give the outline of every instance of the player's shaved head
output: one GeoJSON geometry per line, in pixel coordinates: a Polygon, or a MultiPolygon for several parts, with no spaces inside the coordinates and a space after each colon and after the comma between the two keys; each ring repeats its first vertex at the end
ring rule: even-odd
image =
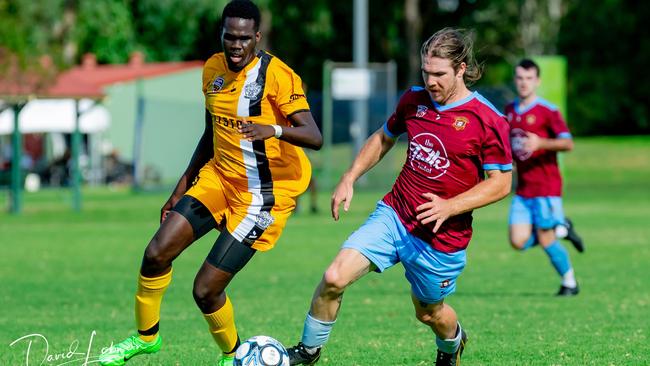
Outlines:
{"type": "Polygon", "coordinates": [[[233,0],[224,7],[222,15],[222,22],[224,22],[227,17],[247,19],[252,19],[254,22],[254,28],[256,32],[259,31],[260,21],[260,13],[259,9],[252,1],[248,0],[233,0]]]}

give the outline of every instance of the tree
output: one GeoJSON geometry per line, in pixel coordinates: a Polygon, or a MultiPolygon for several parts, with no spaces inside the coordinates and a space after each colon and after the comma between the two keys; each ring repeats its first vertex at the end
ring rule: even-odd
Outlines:
{"type": "MultiPolygon", "coordinates": [[[[49,55],[56,55],[60,47],[56,42],[56,29],[60,16],[61,0],[53,0],[48,3],[49,7],[27,0],[0,0],[0,82],[17,94],[23,95],[36,93],[50,82],[58,66],[49,55]]],[[[60,60],[55,57],[54,61],[60,60]]]]}
{"type": "Polygon", "coordinates": [[[136,41],[131,13],[125,2],[120,0],[79,0],[76,21],[73,32],[79,51],[77,58],[81,54],[90,52],[95,54],[99,63],[123,63],[127,61],[130,55],[136,48],[136,41]]]}
{"type": "Polygon", "coordinates": [[[201,58],[207,58],[217,50],[213,47],[219,44],[218,22],[221,12],[227,1],[225,0],[216,1],[204,0],[139,0],[130,2],[130,10],[133,15],[133,25],[138,46],[142,49],[148,61],[176,61],[201,58]],[[207,39],[214,42],[209,42],[208,50],[201,49],[200,42],[207,39]]]}
{"type": "Polygon", "coordinates": [[[645,71],[650,63],[650,32],[645,24],[650,17],[650,6],[645,2],[640,3],[623,0],[604,0],[592,1],[578,0],[570,9],[562,23],[559,51],[567,56],[569,65],[569,115],[579,134],[625,134],[650,133],[650,96],[646,89],[650,82],[650,77],[645,71]]]}

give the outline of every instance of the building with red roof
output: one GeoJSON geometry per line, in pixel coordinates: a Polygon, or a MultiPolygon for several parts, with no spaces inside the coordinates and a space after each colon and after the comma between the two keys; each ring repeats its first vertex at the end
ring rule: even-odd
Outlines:
{"type": "MultiPolygon", "coordinates": [[[[201,91],[201,81],[202,61],[147,63],[141,53],[134,53],[127,64],[98,65],[93,54],[88,54],[84,56],[81,64],[57,75],[51,72],[50,61],[42,58],[42,72],[16,73],[10,66],[0,78],[0,132],[3,121],[14,120],[11,105],[35,102],[39,100],[83,101],[81,105],[94,104],[97,108],[104,109],[110,120],[108,125],[92,129],[93,121],[82,121],[83,129],[90,131],[84,140],[90,161],[101,161],[101,156],[110,154],[130,163],[136,160],[143,174],[161,183],[169,183],[175,181],[185,167],[203,129],[203,97],[201,91]]],[[[33,120],[19,119],[20,129],[31,132],[70,132],[56,116],[63,113],[52,113],[55,109],[51,103],[41,103],[42,108],[50,108],[38,113],[33,112],[25,114],[33,120]]],[[[0,136],[0,144],[10,143],[8,136],[0,136]]],[[[61,110],[69,110],[60,105],[61,110]]]]}

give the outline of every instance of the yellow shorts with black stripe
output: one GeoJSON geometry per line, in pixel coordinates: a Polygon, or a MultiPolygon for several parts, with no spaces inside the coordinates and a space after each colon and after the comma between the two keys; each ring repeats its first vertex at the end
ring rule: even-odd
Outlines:
{"type": "Polygon", "coordinates": [[[225,228],[234,237],[241,242],[259,251],[271,250],[279,238],[289,217],[296,207],[296,199],[273,189],[272,185],[257,187],[243,187],[233,186],[220,175],[214,164],[208,163],[201,170],[196,180],[186,194],[199,200],[210,211],[218,225],[225,228]]]}

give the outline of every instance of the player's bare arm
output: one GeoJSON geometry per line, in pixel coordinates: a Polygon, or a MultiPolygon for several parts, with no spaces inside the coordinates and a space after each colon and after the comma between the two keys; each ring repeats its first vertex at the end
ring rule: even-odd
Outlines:
{"type": "MultiPolygon", "coordinates": [[[[293,127],[279,126],[276,127],[281,129],[280,139],[297,146],[318,150],[322,147],[322,137],[310,111],[301,111],[293,114],[288,118],[293,127]]],[[[252,123],[243,123],[239,129],[244,138],[250,141],[259,140],[264,140],[275,136],[276,132],[275,128],[270,125],[263,125],[252,123]]]]}
{"type": "Polygon", "coordinates": [[[339,207],[342,202],[344,205],[344,210],[348,211],[353,194],[353,185],[356,180],[380,161],[383,157],[394,145],[397,140],[387,136],[383,131],[382,127],[370,136],[355,159],[351,167],[343,175],[332,196],[331,205],[332,216],[335,220],[339,220],[339,207]]]}
{"type": "Polygon", "coordinates": [[[559,151],[571,151],[574,146],[573,140],[570,138],[543,138],[532,132],[527,132],[527,139],[525,143],[525,147],[526,151],[530,152],[534,152],[538,150],[559,151]]]}
{"type": "Polygon", "coordinates": [[[201,137],[186,169],[180,178],[176,186],[168,200],[166,201],[161,210],[161,223],[169,211],[176,204],[189,188],[193,180],[197,177],[200,170],[210,159],[213,154],[213,144],[212,119],[210,113],[206,109],[205,114],[205,126],[204,131],[201,137]]]}
{"type": "Polygon", "coordinates": [[[429,201],[415,208],[420,213],[415,217],[423,224],[427,224],[431,222],[436,221],[433,232],[437,232],[441,225],[450,217],[482,207],[499,200],[503,198],[509,194],[511,188],[512,172],[510,171],[490,170],[486,172],[487,178],[472,188],[450,199],[444,199],[432,193],[424,193],[423,196],[429,201]]]}

